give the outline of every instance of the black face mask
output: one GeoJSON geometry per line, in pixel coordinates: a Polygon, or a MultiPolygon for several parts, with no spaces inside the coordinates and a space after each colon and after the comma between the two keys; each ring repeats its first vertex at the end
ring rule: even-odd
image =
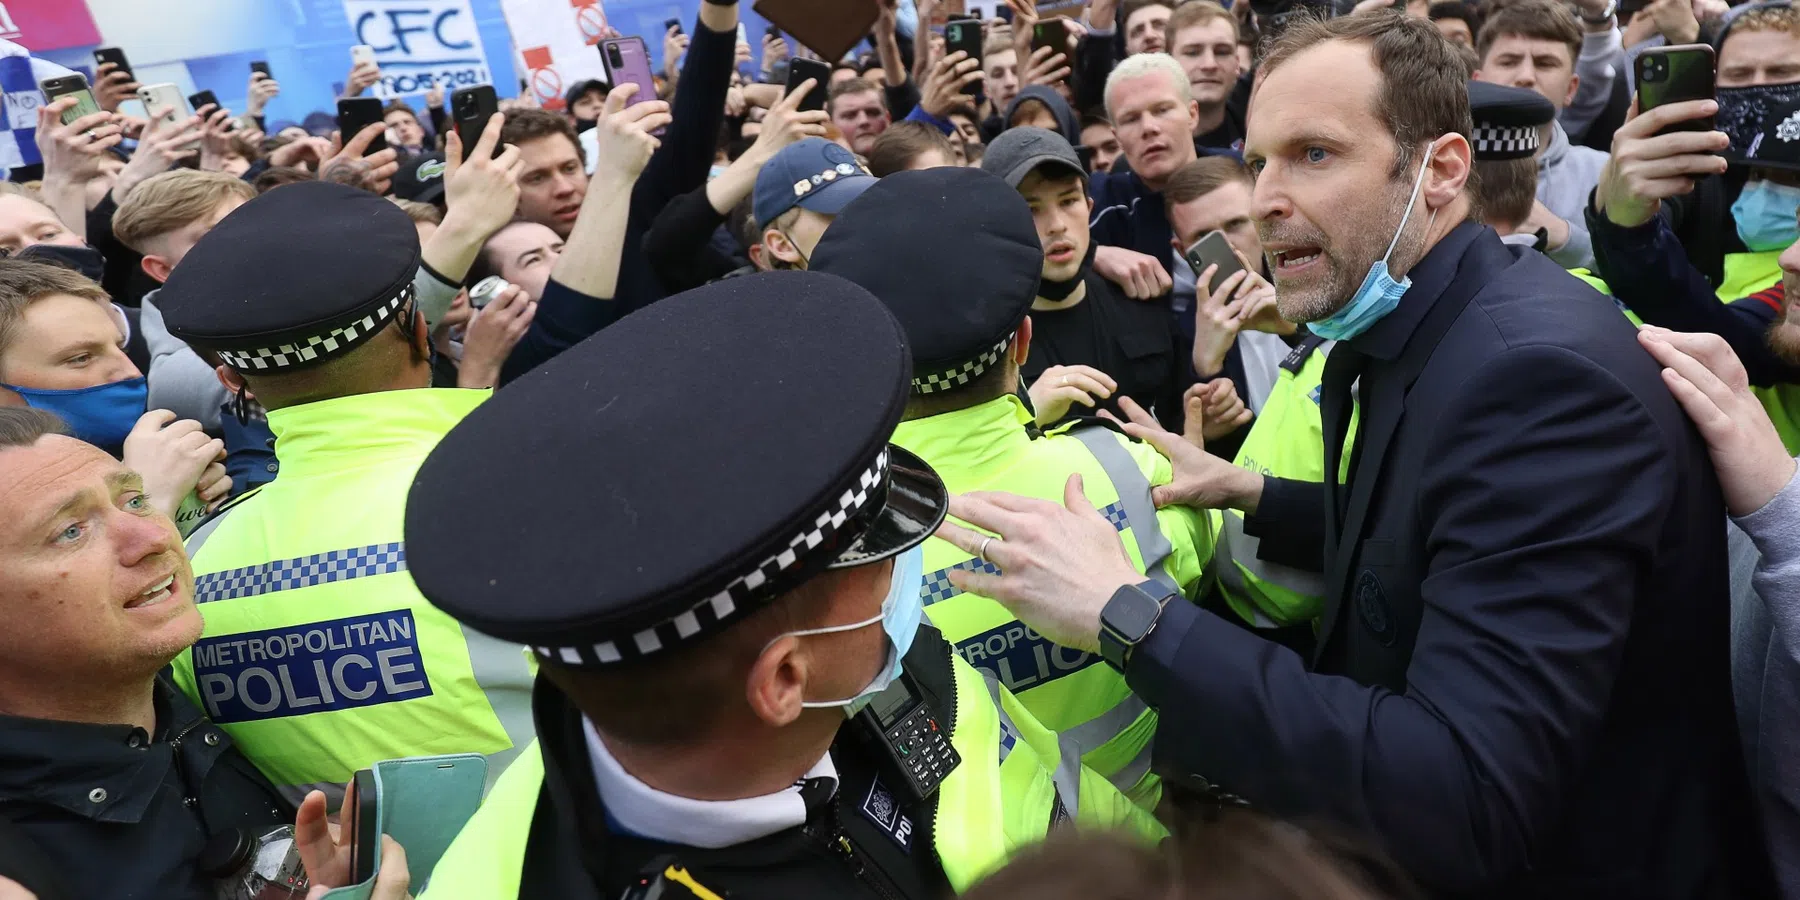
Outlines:
{"type": "Polygon", "coordinates": [[[1041,279],[1036,296],[1052,302],[1058,302],[1067,298],[1078,288],[1094,261],[1097,245],[1091,242],[1088,251],[1074,277],[1065,281],[1052,280],[1047,278],[1041,279]]]}
{"type": "Polygon", "coordinates": [[[1747,151],[1757,136],[1763,132],[1766,118],[1775,111],[1800,99],[1800,81],[1792,83],[1716,89],[1718,112],[1716,118],[1718,130],[1727,134],[1731,140],[1730,153],[1741,155],[1747,151]]]}
{"type": "Polygon", "coordinates": [[[593,119],[589,119],[575,118],[575,126],[577,133],[585,132],[597,126],[597,120],[593,119]]]}
{"type": "Polygon", "coordinates": [[[36,244],[25,248],[13,256],[19,259],[32,259],[57,265],[74,270],[96,283],[102,282],[105,270],[105,259],[99,251],[87,246],[69,246],[45,244],[36,244]]]}

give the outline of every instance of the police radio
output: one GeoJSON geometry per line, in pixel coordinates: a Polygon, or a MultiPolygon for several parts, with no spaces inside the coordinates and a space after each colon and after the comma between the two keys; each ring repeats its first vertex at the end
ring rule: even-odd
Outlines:
{"type": "Polygon", "coordinates": [[[961,761],[950,742],[948,732],[940,727],[936,711],[920,692],[909,674],[903,673],[855,715],[851,723],[852,732],[878,756],[885,783],[900,786],[894,791],[904,806],[916,803],[930,797],[961,761]]]}

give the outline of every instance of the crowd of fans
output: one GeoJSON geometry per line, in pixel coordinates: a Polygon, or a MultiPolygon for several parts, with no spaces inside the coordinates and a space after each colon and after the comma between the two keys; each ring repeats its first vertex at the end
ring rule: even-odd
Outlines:
{"type": "MultiPolygon", "coordinates": [[[[304,469],[386,464],[380,440],[359,451],[300,455],[282,411],[397,386],[496,390],[548,380],[549,363],[670,296],[790,270],[822,270],[866,287],[894,310],[917,354],[935,326],[915,325],[866,268],[898,265],[908,290],[970,304],[1035,283],[1025,317],[987,360],[942,397],[914,397],[896,437],[958,490],[982,489],[1008,434],[1038,439],[1105,421],[1134,435],[1167,438],[1273,479],[1330,480],[1319,394],[1335,334],[1296,315],[1276,270],[1297,258],[1277,201],[1258,191],[1269,148],[1252,127],[1263,56],[1292,16],[1426,21],[1467,83],[1470,219],[1609,296],[1645,345],[1718,463],[1724,506],[1700,512],[1731,535],[1730,635],[1736,733],[1754,806],[1739,810],[1776,887],[1754,878],[1695,878],[1723,892],[1641,896],[1800,896],[1800,556],[1792,457],[1800,452],[1800,14],[1787,0],[1364,0],[1319,6],[1218,0],[1093,0],[1060,21],[1066,44],[1036,40],[1049,20],[1023,0],[981,23],[981,57],[946,50],[941,0],[885,0],[866,43],[832,65],[824,109],[805,109],[808,84],[789,92],[790,62],[814,53],[772,30],[755,47],[738,39],[737,7],[706,0],[691,31],[672,26],[652,98],[631,84],[577,83],[554,108],[509,99],[466,148],[445,113],[446,94],[387,102],[382,122],[343,135],[313,115],[307,125],[272,126],[263,116],[281,86],[265,73],[251,75],[247,108],[145,119],[132,114],[138,83],[105,63],[94,79],[101,111],[63,121],[74,98],[44,104],[36,124],[42,171],[19,170],[0,187],[0,897],[214,897],[208,840],[224,827],[259,834],[288,825],[317,892],[351,883],[331,779],[277,775],[297,752],[333,756],[309,737],[213,722],[219,708],[189,661],[191,644],[272,626],[253,615],[155,619],[135,608],[191,590],[187,558],[197,575],[237,568],[205,564],[198,544],[239,500],[304,469]],[[189,262],[213,232],[288,192],[292,211],[322,182],[363,193],[401,211],[416,233],[417,262],[403,273],[420,332],[398,337],[391,364],[272,375],[211,339],[167,301],[218,278],[189,262]],[[1009,244],[979,216],[871,222],[869,202],[904,186],[915,171],[974,168],[1036,226],[1009,244]],[[1716,60],[1716,97],[1647,107],[1637,63],[1647,50],[1705,44],[1716,60]],[[114,496],[80,497],[38,522],[44,492],[68,471],[92,473],[114,496]],[[908,249],[909,234],[937,233],[968,252],[908,249]],[[105,532],[109,543],[76,558],[54,555],[105,532]],[[62,513],[122,503],[132,517],[62,513]],[[121,754],[170,747],[152,766],[121,754]]],[[[1129,799],[1163,813],[1175,836],[1161,844],[1061,834],[975,885],[968,896],[1371,898],[1503,894],[1519,871],[1491,872],[1491,881],[1449,884],[1396,847],[1408,830],[1351,831],[1360,822],[1297,823],[1216,806],[1259,808],[1262,798],[1203,792],[1213,811],[1195,816],[1193,794],[1147,764],[1156,718],[1121,718],[1130,752],[1079,760],[1129,799]]],[[[1310,660],[1329,590],[1317,565],[1258,552],[1255,511],[1218,498],[1160,512],[1169,576],[1184,596],[1310,660]]],[[[343,223],[250,240],[204,258],[271,252],[270,283],[230,283],[244,309],[276,301],[279,273],[340,265],[333,235],[357,240],[343,223]]],[[[445,733],[359,735],[355,753],[336,753],[344,773],[380,760],[464,751],[489,753],[496,774],[526,740],[493,726],[494,747],[455,738],[468,721],[444,719],[445,733]]],[[[959,654],[1060,732],[1010,671],[994,675],[993,623],[949,625],[959,606],[925,608],[959,654]]],[[[529,726],[532,672],[501,686],[469,638],[483,714],[529,726]]],[[[407,849],[389,842],[375,897],[399,897],[407,890],[407,849]]],[[[1299,148],[1280,165],[1327,167],[1355,141],[1299,148]]],[[[701,345],[670,365],[698,366],[719,382],[737,373],[701,345]]],[[[1401,138],[1400,123],[1422,115],[1393,90],[1377,114],[1401,138]]],[[[1156,485],[1185,471],[1130,441],[1156,485]]],[[[357,64],[345,79],[345,97],[379,83],[376,66],[357,64]]],[[[1595,880],[1555,896],[1640,896],[1595,880]]],[[[1138,572],[1155,569],[1142,535],[1132,538],[1138,572]]],[[[984,545],[925,571],[974,559],[993,568],[984,545]]],[[[535,527],[527,522],[473,522],[471,532],[535,527]]],[[[1425,176],[1409,155],[1392,179],[1425,176]]],[[[495,467],[533,467],[529,458],[492,458],[495,467]]]]}

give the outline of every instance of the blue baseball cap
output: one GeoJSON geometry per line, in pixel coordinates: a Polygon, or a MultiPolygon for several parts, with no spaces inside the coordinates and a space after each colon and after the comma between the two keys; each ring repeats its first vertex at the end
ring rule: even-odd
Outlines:
{"type": "Polygon", "coordinates": [[[815,137],[804,139],[781,150],[764,165],[758,174],[753,195],[753,212],[758,227],[764,227],[794,206],[825,215],[834,215],[878,181],[848,149],[824,139],[815,137]]]}

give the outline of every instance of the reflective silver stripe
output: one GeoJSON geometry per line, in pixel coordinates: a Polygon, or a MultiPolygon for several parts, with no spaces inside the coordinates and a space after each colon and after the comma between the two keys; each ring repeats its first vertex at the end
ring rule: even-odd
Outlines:
{"type": "Polygon", "coordinates": [[[470,659],[471,669],[490,707],[503,728],[510,743],[510,748],[487,755],[487,789],[491,789],[496,780],[536,735],[531,706],[531,696],[534,677],[525,650],[521,645],[504,642],[482,634],[463,624],[461,631],[470,659]]]}
{"type": "Polygon", "coordinates": [[[1131,525],[1146,575],[1179,592],[1180,586],[1163,565],[1172,552],[1172,546],[1160,529],[1151,495],[1151,484],[1114,432],[1102,427],[1094,426],[1078,428],[1069,433],[1084,444],[1097,461],[1112,483],[1131,525]]]}
{"type": "Polygon", "coordinates": [[[1120,792],[1127,793],[1133,790],[1151,768],[1153,752],[1153,744],[1147,743],[1133,759],[1108,779],[1120,792]]]}
{"type": "Polygon", "coordinates": [[[1134,694],[1127,696],[1108,710],[1080,724],[1063,731],[1062,735],[1073,742],[1085,752],[1095,749],[1108,742],[1134,724],[1149,707],[1134,694]]]}
{"type": "MultiPolygon", "coordinates": [[[[1077,817],[1080,795],[1080,781],[1082,768],[1080,747],[1063,735],[1057,735],[1059,760],[1055,770],[1050,773],[1058,798],[1069,819],[1077,817]]],[[[1005,737],[1009,732],[1015,735],[1019,733],[1001,702],[1000,685],[996,677],[984,670],[980,670],[993,705],[1001,720],[1003,745],[1001,759],[1003,763],[1011,748],[1004,744],[1005,737]]]]}
{"type": "Polygon", "coordinates": [[[238,507],[234,505],[221,510],[189,535],[184,543],[185,550],[190,560],[196,556],[204,544],[212,535],[222,523],[227,516],[238,507]]]}
{"type": "Polygon", "coordinates": [[[1253,608],[1253,626],[1259,628],[1278,628],[1282,626],[1265,615],[1250,596],[1250,590],[1244,574],[1245,570],[1262,581],[1308,597],[1322,597],[1325,592],[1323,575],[1283,565],[1265,562],[1256,556],[1261,540],[1245,533],[1242,516],[1234,510],[1224,510],[1222,527],[1216,540],[1214,554],[1221,586],[1235,593],[1253,608]]]}

